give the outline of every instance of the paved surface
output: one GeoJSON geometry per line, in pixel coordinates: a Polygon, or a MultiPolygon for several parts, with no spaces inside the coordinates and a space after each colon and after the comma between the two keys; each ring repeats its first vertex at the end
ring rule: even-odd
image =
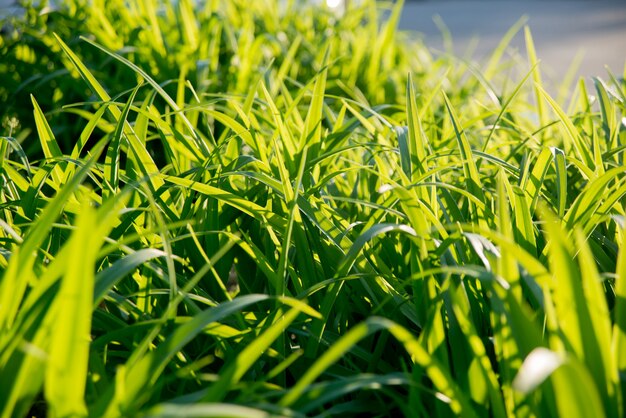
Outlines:
{"type": "MultiPolygon", "coordinates": [[[[490,53],[497,45],[505,33],[521,17],[526,14],[543,71],[548,81],[557,82],[561,79],[578,53],[583,53],[579,75],[586,76],[599,75],[605,78],[607,65],[616,76],[623,76],[626,60],[626,0],[432,0],[412,1],[408,0],[405,5],[399,27],[422,32],[427,45],[434,51],[443,51],[442,35],[433,20],[433,16],[439,15],[451,32],[456,53],[464,54],[473,41],[478,39],[478,45],[472,57],[479,59],[490,53]]],[[[520,55],[526,56],[523,32],[521,30],[511,43],[511,50],[515,49],[520,55]]]]}
{"type": "Polygon", "coordinates": [[[0,17],[6,16],[7,14],[16,12],[17,11],[16,0],[0,0],[0,17]]]}

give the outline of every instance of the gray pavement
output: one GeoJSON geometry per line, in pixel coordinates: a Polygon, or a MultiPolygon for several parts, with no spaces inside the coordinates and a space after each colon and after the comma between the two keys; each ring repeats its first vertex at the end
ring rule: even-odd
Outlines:
{"type": "Polygon", "coordinates": [[[6,16],[6,15],[14,13],[18,10],[17,4],[16,0],[0,0],[0,17],[6,16]]]}
{"type": "Polygon", "coordinates": [[[0,0],[0,8],[4,8],[12,6],[15,2],[15,0],[0,0]]]}
{"type": "MultiPolygon", "coordinates": [[[[583,54],[578,74],[587,77],[597,75],[606,77],[606,64],[616,76],[623,76],[626,62],[626,0],[449,0],[411,1],[405,3],[400,28],[421,32],[427,45],[435,52],[444,50],[441,33],[432,18],[438,14],[449,29],[452,35],[455,52],[463,56],[474,41],[479,40],[472,57],[479,60],[489,54],[497,45],[507,30],[523,16],[527,16],[542,70],[548,80],[557,83],[561,79],[578,53],[583,54]]],[[[511,42],[510,52],[526,55],[523,30],[511,42]]]]}

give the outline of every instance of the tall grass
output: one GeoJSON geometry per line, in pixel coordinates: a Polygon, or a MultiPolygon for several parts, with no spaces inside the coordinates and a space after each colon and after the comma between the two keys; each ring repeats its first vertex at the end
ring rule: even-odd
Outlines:
{"type": "Polygon", "coordinates": [[[624,216],[626,123],[626,85],[616,77],[596,78],[592,91],[582,79],[564,104],[552,98],[541,83],[541,69],[533,52],[519,81],[504,77],[504,42],[484,69],[452,57],[432,57],[422,44],[394,28],[403,3],[381,6],[370,0],[340,18],[327,10],[270,2],[209,1],[200,9],[185,1],[166,5],[150,0],[126,2],[63,3],[58,15],[74,23],[83,37],[54,32],[46,17],[28,8],[27,19],[37,15],[38,30],[12,22],[22,36],[2,43],[2,71],[26,81],[16,89],[7,82],[0,91],[12,101],[3,115],[19,119],[0,141],[0,270],[0,416],[196,417],[329,416],[337,415],[510,417],[555,416],[623,416],[626,361],[626,268],[624,216]],[[41,60],[18,61],[18,51],[43,46],[56,71],[43,81],[41,60]],[[86,92],[75,104],[64,100],[75,91],[86,92]]]}

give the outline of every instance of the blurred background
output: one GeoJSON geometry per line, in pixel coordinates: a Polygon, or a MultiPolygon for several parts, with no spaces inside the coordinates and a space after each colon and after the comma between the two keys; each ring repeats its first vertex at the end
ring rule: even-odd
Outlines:
{"type": "MultiPolygon", "coordinates": [[[[623,77],[626,60],[626,0],[406,0],[400,23],[401,29],[419,32],[425,43],[434,53],[444,53],[453,51],[458,55],[479,60],[489,55],[512,26],[524,17],[532,32],[542,71],[549,83],[558,83],[571,67],[577,76],[606,76],[605,64],[618,77],[623,77]],[[447,45],[444,41],[446,30],[452,39],[447,45]]],[[[330,7],[341,13],[349,2],[358,4],[360,0],[294,0],[330,7]]],[[[526,56],[523,30],[512,39],[507,52],[512,56],[526,56]]],[[[17,0],[0,0],[0,17],[20,12],[17,0]]]]}
{"type": "MultiPolygon", "coordinates": [[[[454,51],[461,56],[470,55],[477,60],[486,56],[496,47],[507,31],[520,19],[525,17],[531,30],[541,67],[549,82],[558,83],[573,63],[579,65],[575,74],[586,77],[598,75],[606,78],[605,64],[618,77],[623,77],[626,60],[626,0],[414,0],[407,0],[400,23],[400,28],[422,32],[426,44],[435,52],[447,51],[442,36],[441,21],[450,33],[454,51]]],[[[523,29],[511,40],[509,52],[526,56],[523,29]]]]}

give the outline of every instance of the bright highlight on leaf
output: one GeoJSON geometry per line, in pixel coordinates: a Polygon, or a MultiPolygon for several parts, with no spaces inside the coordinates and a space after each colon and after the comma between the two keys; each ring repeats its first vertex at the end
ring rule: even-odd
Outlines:
{"type": "Polygon", "coordinates": [[[563,364],[564,360],[562,356],[546,348],[537,348],[532,351],[524,360],[520,369],[513,382],[513,388],[523,393],[528,394],[534,390],[540,385],[559,367],[563,364]]]}

